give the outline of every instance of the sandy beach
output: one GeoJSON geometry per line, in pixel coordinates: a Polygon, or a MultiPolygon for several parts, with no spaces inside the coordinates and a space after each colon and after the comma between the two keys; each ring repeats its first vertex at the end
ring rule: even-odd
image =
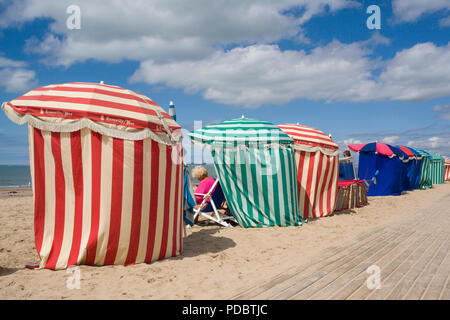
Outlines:
{"type": "Polygon", "coordinates": [[[212,226],[203,227],[197,226],[188,230],[188,236],[184,242],[184,252],[182,256],[164,260],[148,265],[92,267],[88,266],[81,266],[81,289],[70,289],[66,288],[66,281],[71,274],[65,271],[29,270],[24,268],[25,263],[35,263],[39,260],[34,247],[32,197],[25,194],[4,196],[0,197],[0,299],[228,299],[293,267],[299,267],[315,259],[319,259],[323,253],[333,247],[353,244],[361,233],[377,229],[384,226],[401,222],[450,192],[450,183],[435,185],[433,189],[409,191],[406,195],[369,198],[369,206],[343,212],[310,222],[299,227],[253,229],[227,228],[212,226]]]}

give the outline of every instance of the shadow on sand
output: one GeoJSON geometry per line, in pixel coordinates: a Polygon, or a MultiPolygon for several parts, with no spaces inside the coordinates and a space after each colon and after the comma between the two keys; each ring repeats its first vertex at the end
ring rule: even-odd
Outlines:
{"type": "Polygon", "coordinates": [[[193,257],[204,254],[211,253],[218,253],[225,250],[236,246],[236,243],[232,239],[224,237],[217,237],[212,235],[224,228],[222,227],[209,227],[207,228],[203,228],[198,231],[193,231],[188,237],[184,238],[183,251],[182,255],[178,258],[189,257],[193,257]]]}
{"type": "Polygon", "coordinates": [[[0,277],[9,275],[15,273],[17,271],[22,270],[19,268],[10,268],[0,267],[0,277]]]}

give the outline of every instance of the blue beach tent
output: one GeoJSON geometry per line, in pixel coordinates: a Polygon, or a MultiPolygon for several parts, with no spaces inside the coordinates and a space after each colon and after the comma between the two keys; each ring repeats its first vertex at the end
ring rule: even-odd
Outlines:
{"type": "Polygon", "coordinates": [[[360,180],[372,181],[369,186],[367,196],[401,195],[407,188],[407,168],[408,156],[400,149],[393,146],[382,143],[375,142],[361,145],[349,145],[348,147],[352,150],[359,153],[359,158],[358,175],[360,180]]]}

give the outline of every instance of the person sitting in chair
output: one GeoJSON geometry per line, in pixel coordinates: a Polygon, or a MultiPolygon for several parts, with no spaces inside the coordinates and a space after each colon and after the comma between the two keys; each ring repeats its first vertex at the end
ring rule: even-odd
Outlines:
{"type": "MultiPolygon", "coordinates": [[[[200,182],[195,191],[195,198],[197,205],[193,208],[197,209],[209,211],[213,211],[210,199],[208,199],[203,203],[204,196],[209,192],[216,181],[217,180],[208,176],[208,172],[206,168],[202,166],[196,166],[192,171],[192,176],[200,181],[200,182]]],[[[218,212],[225,215],[232,216],[229,208],[225,209],[219,208],[225,198],[222,190],[220,184],[216,184],[212,193],[212,197],[217,207],[216,208],[218,212]]],[[[198,223],[198,214],[193,223],[198,223]]]]}
{"type": "MultiPolygon", "coordinates": [[[[197,203],[196,207],[194,208],[198,209],[203,200],[203,196],[199,195],[200,194],[206,194],[211,188],[215,181],[215,179],[208,176],[208,172],[206,168],[202,166],[196,166],[192,171],[192,176],[200,181],[200,182],[196,189],[195,190],[195,199],[197,203]]],[[[209,201],[209,198],[204,205],[205,208],[209,201]]]]}

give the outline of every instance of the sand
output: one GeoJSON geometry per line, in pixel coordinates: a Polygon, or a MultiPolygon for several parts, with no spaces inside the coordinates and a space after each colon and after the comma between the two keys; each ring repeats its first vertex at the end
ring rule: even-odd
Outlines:
{"type": "Polygon", "coordinates": [[[81,276],[80,289],[67,289],[66,282],[71,274],[66,271],[30,270],[24,268],[24,264],[39,261],[34,246],[32,200],[30,196],[12,196],[0,198],[0,299],[227,299],[294,267],[298,268],[312,260],[317,259],[329,248],[354,243],[360,234],[386,225],[400,222],[437,199],[450,192],[450,184],[436,185],[432,190],[415,190],[398,197],[370,197],[368,206],[348,211],[312,221],[299,227],[251,229],[196,226],[188,231],[188,236],[185,240],[183,256],[160,261],[147,265],[93,267],[87,266],[80,266],[81,276]]]}

